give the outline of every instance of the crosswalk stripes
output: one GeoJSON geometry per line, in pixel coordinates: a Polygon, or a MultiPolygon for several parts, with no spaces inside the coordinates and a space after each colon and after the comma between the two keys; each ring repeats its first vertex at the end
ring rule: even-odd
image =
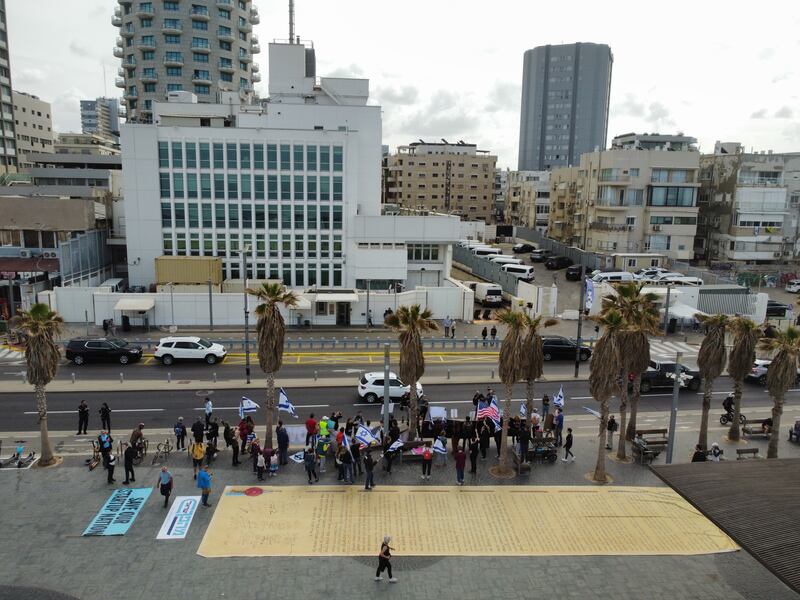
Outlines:
{"type": "Polygon", "coordinates": [[[23,358],[24,354],[18,351],[0,347],[0,360],[5,359],[18,359],[23,358]]]}
{"type": "Polygon", "coordinates": [[[681,342],[667,342],[651,340],[650,345],[651,355],[674,357],[677,352],[681,352],[685,356],[696,356],[699,351],[699,346],[681,342]]]}

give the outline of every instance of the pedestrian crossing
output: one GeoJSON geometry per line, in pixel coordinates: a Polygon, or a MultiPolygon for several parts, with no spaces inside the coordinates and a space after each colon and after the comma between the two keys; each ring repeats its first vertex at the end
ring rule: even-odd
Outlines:
{"type": "Polygon", "coordinates": [[[12,349],[8,347],[0,346],[0,361],[6,362],[12,360],[19,360],[24,358],[24,353],[20,351],[12,349]]]}
{"type": "Polygon", "coordinates": [[[681,352],[684,358],[697,356],[699,351],[699,345],[695,345],[682,342],[672,342],[656,340],[650,340],[650,348],[651,358],[667,361],[669,359],[674,360],[677,352],[681,352]]]}

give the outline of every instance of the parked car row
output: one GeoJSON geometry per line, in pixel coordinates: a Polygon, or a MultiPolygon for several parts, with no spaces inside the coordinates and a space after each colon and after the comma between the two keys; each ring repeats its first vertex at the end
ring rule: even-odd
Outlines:
{"type": "MultiPolygon", "coordinates": [[[[90,337],[80,337],[70,340],[65,346],[65,358],[77,365],[82,365],[88,362],[115,362],[123,365],[139,361],[143,355],[143,348],[120,338],[90,337]]],[[[211,366],[223,360],[228,352],[223,345],[194,336],[174,336],[160,339],[153,353],[162,364],[168,366],[177,361],[190,360],[203,361],[211,366]]]]}

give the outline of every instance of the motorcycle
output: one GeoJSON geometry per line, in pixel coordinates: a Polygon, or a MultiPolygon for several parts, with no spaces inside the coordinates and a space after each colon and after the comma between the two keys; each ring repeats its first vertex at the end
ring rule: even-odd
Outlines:
{"type": "MultiPolygon", "coordinates": [[[[721,415],[719,419],[720,425],[726,426],[733,421],[733,412],[729,412],[731,413],[726,413],[721,415]]],[[[739,418],[739,422],[742,426],[747,422],[746,415],[740,414],[739,418]]]]}

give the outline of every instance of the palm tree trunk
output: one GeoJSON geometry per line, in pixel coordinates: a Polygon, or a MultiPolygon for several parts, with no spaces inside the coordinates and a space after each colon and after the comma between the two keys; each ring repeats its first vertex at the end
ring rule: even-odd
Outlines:
{"type": "Polygon", "coordinates": [[[702,412],[698,443],[703,450],[706,450],[708,446],[707,442],[708,430],[709,414],[714,380],[708,376],[704,381],[704,386],[702,406],[702,412]]]}
{"type": "Polygon", "coordinates": [[[638,406],[640,398],[641,374],[637,373],[633,383],[633,395],[631,402],[630,420],[629,420],[626,428],[620,428],[620,432],[624,431],[624,436],[627,442],[632,442],[635,437],[635,433],[637,425],[638,406]]]}
{"type": "Polygon", "coordinates": [[[741,411],[742,381],[735,378],[733,387],[734,403],[733,420],[729,429],[728,437],[730,441],[739,441],[740,437],[740,425],[739,423],[741,411]]]}
{"type": "Polygon", "coordinates": [[[598,438],[598,452],[596,466],[593,476],[593,481],[601,483],[606,483],[606,456],[605,452],[606,448],[606,434],[609,411],[609,402],[607,398],[600,402],[601,413],[598,438]]]}
{"type": "Polygon", "coordinates": [[[499,469],[502,474],[508,472],[508,450],[507,446],[508,430],[509,416],[511,412],[512,385],[506,385],[506,398],[504,402],[503,416],[501,432],[500,455],[500,462],[499,469]]]}
{"type": "Polygon", "coordinates": [[[272,371],[267,374],[266,403],[265,401],[266,419],[265,448],[272,448],[272,440],[274,425],[275,388],[275,375],[272,371]]]}
{"type": "MultiPolygon", "coordinates": [[[[628,382],[627,373],[623,372],[623,377],[621,378],[620,393],[620,401],[619,410],[620,414],[619,429],[620,433],[626,431],[628,392],[628,382]]],[[[617,460],[626,460],[626,441],[624,435],[618,435],[618,439],[617,460]]]]}
{"type": "Polygon", "coordinates": [[[40,427],[41,443],[41,457],[39,463],[42,466],[48,466],[54,463],[55,459],[49,437],[47,421],[47,402],[45,389],[45,385],[36,385],[34,389],[37,403],[37,410],[40,427]]]}
{"type": "Polygon", "coordinates": [[[409,423],[407,439],[408,441],[412,441],[416,439],[417,430],[418,414],[417,380],[410,381],[409,396],[409,405],[408,409],[409,423]]]}
{"type": "MultiPolygon", "coordinates": [[[[526,401],[525,405],[526,411],[526,416],[529,430],[531,427],[532,421],[532,417],[534,394],[534,388],[535,380],[529,379],[526,385],[526,401]]],[[[530,434],[533,434],[532,429],[530,434]]]]}
{"type": "Polygon", "coordinates": [[[774,404],[772,410],[772,418],[773,424],[769,439],[768,451],[767,458],[778,458],[778,444],[780,436],[781,418],[783,412],[784,396],[782,393],[779,397],[774,398],[774,404]]]}

